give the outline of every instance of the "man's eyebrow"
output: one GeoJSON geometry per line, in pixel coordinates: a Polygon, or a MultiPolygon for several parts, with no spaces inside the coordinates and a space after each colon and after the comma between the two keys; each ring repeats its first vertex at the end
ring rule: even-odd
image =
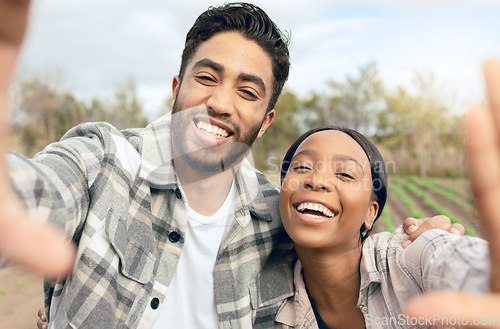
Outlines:
{"type": "Polygon", "coordinates": [[[246,81],[251,82],[257,84],[262,90],[265,98],[266,92],[266,88],[262,78],[259,77],[255,75],[244,73],[240,73],[238,77],[238,80],[242,81],[246,81]]]}
{"type": "Polygon", "coordinates": [[[219,73],[221,73],[225,70],[223,65],[219,63],[213,61],[207,58],[204,58],[195,63],[193,68],[206,67],[210,68],[219,73]]]}

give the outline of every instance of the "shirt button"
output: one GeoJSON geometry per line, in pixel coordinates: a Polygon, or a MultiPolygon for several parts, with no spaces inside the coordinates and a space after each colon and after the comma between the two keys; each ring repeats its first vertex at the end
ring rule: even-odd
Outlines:
{"type": "Polygon", "coordinates": [[[174,232],[169,233],[169,236],[168,237],[170,242],[175,243],[179,241],[180,239],[180,234],[174,231],[174,232]]]}
{"type": "Polygon", "coordinates": [[[175,190],[175,194],[177,198],[177,199],[181,199],[182,198],[182,194],[179,188],[176,188],[175,190]]]}
{"type": "Polygon", "coordinates": [[[160,302],[158,298],[156,297],[154,297],[151,301],[150,305],[153,310],[156,310],[159,306],[160,302]]]}
{"type": "Polygon", "coordinates": [[[361,308],[361,312],[364,314],[367,314],[368,312],[368,307],[364,306],[361,308]]]}

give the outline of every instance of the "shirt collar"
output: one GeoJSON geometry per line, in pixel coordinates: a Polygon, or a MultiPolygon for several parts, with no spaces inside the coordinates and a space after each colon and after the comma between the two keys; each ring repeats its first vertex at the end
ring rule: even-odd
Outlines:
{"type": "Polygon", "coordinates": [[[302,266],[300,260],[297,260],[294,267],[294,275],[295,293],[293,298],[286,299],[276,314],[275,321],[279,323],[282,323],[288,326],[302,328],[301,324],[306,323],[315,322],[315,319],[305,285],[302,273],[302,266]]]}

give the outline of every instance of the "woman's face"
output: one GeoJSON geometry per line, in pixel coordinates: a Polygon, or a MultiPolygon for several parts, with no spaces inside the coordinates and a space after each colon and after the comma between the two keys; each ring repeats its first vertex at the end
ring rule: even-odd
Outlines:
{"type": "Polygon", "coordinates": [[[360,229],[363,224],[370,230],[378,210],[378,204],[372,200],[372,181],[369,161],[365,153],[359,144],[347,134],[334,130],[325,130],[313,134],[304,140],[295,153],[288,171],[283,181],[280,197],[279,209],[284,227],[297,246],[305,248],[321,249],[334,247],[340,250],[358,248],[360,235],[360,229]]]}

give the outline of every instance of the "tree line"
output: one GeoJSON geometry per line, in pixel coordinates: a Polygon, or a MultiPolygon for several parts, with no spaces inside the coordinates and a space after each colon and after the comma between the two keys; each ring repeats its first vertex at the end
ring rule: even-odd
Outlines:
{"type": "MultiPolygon", "coordinates": [[[[324,92],[311,92],[307,97],[300,97],[291,90],[285,89],[277,103],[275,120],[266,133],[256,143],[252,153],[256,168],[278,178],[280,162],[291,142],[308,129],[321,125],[334,125],[352,128],[368,136],[379,148],[386,161],[389,173],[417,174],[421,177],[428,175],[451,176],[463,176],[462,130],[461,125],[462,115],[453,113],[450,102],[431,74],[415,73],[413,85],[388,88],[381,79],[376,63],[369,63],[360,67],[356,74],[337,81],[328,81],[324,92]]],[[[119,129],[134,127],[143,127],[154,118],[148,118],[138,97],[135,83],[131,78],[115,88],[114,96],[110,99],[94,97],[89,101],[80,100],[70,91],[62,89],[59,84],[36,76],[18,81],[15,85],[11,118],[12,134],[12,148],[28,156],[32,156],[48,144],[59,140],[68,129],[80,123],[90,121],[108,121],[119,129]]],[[[169,104],[171,96],[166,95],[165,104],[169,104]]]]}

